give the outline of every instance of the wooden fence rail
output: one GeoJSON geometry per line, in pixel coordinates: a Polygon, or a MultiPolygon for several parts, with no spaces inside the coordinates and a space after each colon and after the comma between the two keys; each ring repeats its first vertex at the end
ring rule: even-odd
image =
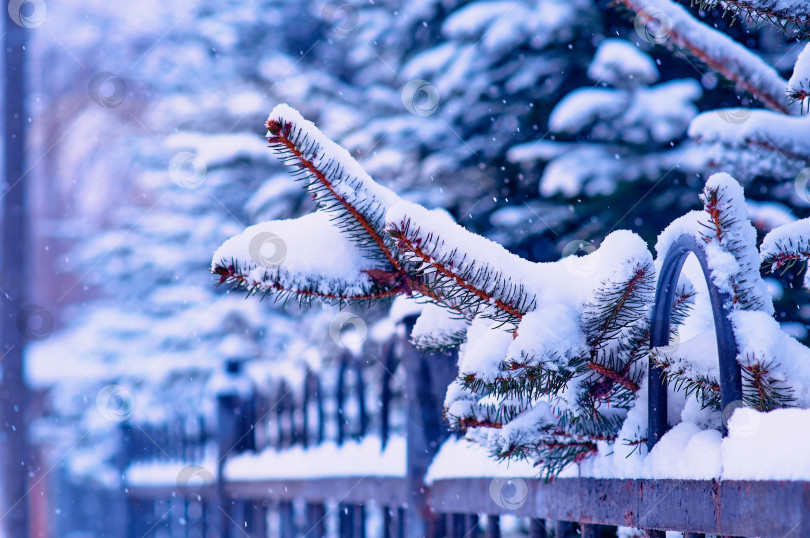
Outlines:
{"type": "MultiPolygon", "coordinates": [[[[667,530],[680,531],[688,538],[712,534],[721,536],[810,537],[810,482],[681,480],[643,480],[564,478],[548,482],[539,479],[494,477],[438,479],[427,485],[423,478],[440,446],[449,436],[441,414],[444,391],[456,374],[456,357],[416,352],[403,337],[390,341],[370,367],[348,353],[338,359],[334,387],[314,372],[306,372],[298,388],[284,380],[275,384],[270,392],[245,391],[246,379],[238,362],[229,362],[227,376],[234,382],[219,393],[215,430],[200,417],[158,427],[124,423],[122,433],[128,451],[122,459],[135,466],[144,459],[166,465],[168,480],[138,480],[136,474],[127,475],[128,527],[130,536],[198,536],[227,538],[239,536],[320,537],[471,538],[481,536],[499,538],[504,530],[506,515],[532,538],[585,536],[589,538],[616,536],[617,525],[643,529],[652,537],[664,536],[667,530]],[[406,439],[403,469],[318,475],[301,470],[256,468],[254,473],[229,473],[229,465],[247,454],[323,447],[330,441],[339,447],[376,437],[382,449],[391,449],[395,438],[406,439]],[[518,503],[497,502],[492,486],[513,487],[515,481],[526,493],[518,503]],[[395,424],[396,417],[406,417],[405,424],[395,424]]],[[[708,276],[702,245],[688,237],[678,240],[663,265],[656,293],[652,332],[653,345],[668,344],[672,297],[686,256],[695,253],[708,276]]],[[[722,296],[707,277],[718,336],[723,405],[733,404],[741,395],[735,343],[722,296]]],[[[664,375],[650,364],[650,447],[666,432],[666,388],[664,375]]],[[[415,319],[410,317],[406,322],[408,335],[415,319]]],[[[320,469],[326,461],[312,461],[320,469]]],[[[334,461],[335,469],[346,462],[334,461]]]]}

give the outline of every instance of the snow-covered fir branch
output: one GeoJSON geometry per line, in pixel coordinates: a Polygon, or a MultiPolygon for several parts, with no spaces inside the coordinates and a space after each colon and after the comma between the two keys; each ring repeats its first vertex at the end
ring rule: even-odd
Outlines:
{"type": "MultiPolygon", "coordinates": [[[[486,446],[496,458],[528,458],[550,476],[599,452],[601,445],[637,447],[645,431],[625,431],[628,417],[642,405],[650,343],[650,315],[654,297],[656,268],[677,236],[689,233],[705,246],[712,283],[729,296],[728,308],[739,345],[746,403],[762,411],[810,400],[808,389],[794,390],[794,381],[810,374],[810,361],[801,360],[810,352],[783,333],[773,318],[773,305],[759,274],[760,258],[740,185],[727,174],[716,174],[708,180],[700,197],[705,207],[676,220],[661,234],[657,247],[659,258],[655,263],[644,241],[628,230],[608,234],[598,249],[582,257],[570,256],[556,262],[533,263],[513,254],[496,243],[463,229],[444,210],[430,210],[406,201],[374,182],[346,152],[285,105],[273,111],[268,122],[268,137],[278,156],[290,166],[320,207],[314,214],[287,221],[273,221],[253,226],[228,241],[215,254],[212,270],[223,282],[253,293],[274,294],[285,300],[295,297],[306,303],[315,298],[342,303],[415,295],[431,302],[414,328],[413,343],[434,351],[459,347],[459,376],[448,389],[444,409],[451,426],[486,446]],[[795,359],[788,359],[775,350],[790,348],[795,359]]],[[[717,405],[717,360],[694,361],[710,347],[693,338],[699,345],[654,349],[651,354],[678,390],[696,398],[704,408],[717,405]]],[[[671,324],[676,328],[688,320],[696,291],[684,278],[677,289],[671,324]]]]}
{"type": "Polygon", "coordinates": [[[798,103],[802,112],[806,109],[810,113],[810,102],[807,101],[810,96],[810,45],[806,45],[797,58],[792,75],[789,80],[786,92],[789,100],[794,103],[798,103]]]}
{"type": "Polygon", "coordinates": [[[392,252],[390,241],[383,232],[385,211],[394,197],[393,193],[373,182],[347,151],[322,135],[312,123],[306,120],[295,110],[283,104],[275,108],[266,123],[268,142],[280,160],[294,169],[293,175],[305,183],[305,187],[322,211],[334,213],[336,224],[346,236],[357,244],[369,258],[380,260],[381,268],[398,271],[402,268],[392,252]]]}
{"type": "Polygon", "coordinates": [[[758,99],[768,108],[783,113],[796,113],[798,108],[788,104],[785,94],[787,83],[776,71],[758,56],[739,43],[715,29],[697,20],[683,7],[670,0],[618,0],[618,3],[635,12],[642,26],[649,25],[653,41],[672,44],[693,56],[758,99]]]}
{"type": "MultiPolygon", "coordinates": [[[[510,274],[494,265],[475,257],[469,246],[462,246],[463,242],[451,243],[443,238],[449,235],[447,227],[443,232],[426,229],[412,221],[411,217],[405,214],[400,217],[396,215],[389,215],[390,222],[388,228],[389,233],[396,239],[398,251],[407,259],[410,273],[414,274],[432,290],[442,303],[471,317],[481,314],[506,324],[516,326],[524,314],[535,307],[536,296],[510,274]]],[[[513,256],[497,245],[489,244],[491,248],[502,250],[498,258],[513,256]]],[[[469,235],[458,229],[455,234],[462,237],[469,235]]],[[[498,259],[489,255],[488,260],[498,259]]],[[[423,219],[427,226],[428,219],[423,219]]],[[[408,208],[413,212],[416,208],[408,208]]]]}
{"type": "Polygon", "coordinates": [[[805,0],[697,0],[692,3],[697,4],[704,10],[710,10],[720,7],[724,12],[730,12],[734,18],[756,22],[767,21],[780,27],[786,32],[793,28],[801,35],[807,35],[810,18],[810,4],[805,0]]]}
{"type": "Polygon", "coordinates": [[[765,236],[760,247],[760,255],[764,266],[772,272],[785,271],[797,263],[803,263],[810,260],[810,219],[803,219],[778,227],[765,236]]]}
{"type": "Polygon", "coordinates": [[[735,108],[704,112],[693,119],[689,127],[689,136],[696,144],[696,158],[704,169],[720,169],[743,175],[747,178],[763,177],[771,180],[792,179],[810,164],[810,155],[805,142],[810,133],[810,124],[805,117],[790,116],[770,111],[735,108]]]}

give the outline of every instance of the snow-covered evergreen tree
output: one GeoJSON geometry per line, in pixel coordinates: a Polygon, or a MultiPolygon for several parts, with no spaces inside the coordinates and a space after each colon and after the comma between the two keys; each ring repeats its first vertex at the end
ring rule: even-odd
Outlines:
{"type": "Polygon", "coordinates": [[[544,198],[560,194],[566,197],[609,195],[616,192],[619,182],[658,178],[677,166],[684,157],[682,148],[672,149],[672,144],[683,138],[691,120],[698,112],[695,103],[702,95],[702,87],[693,79],[672,80],[652,86],[659,78],[659,71],[653,60],[632,42],[609,37],[599,44],[587,73],[594,86],[583,87],[570,93],[555,106],[549,118],[549,129],[558,139],[527,144],[512,149],[511,156],[513,161],[524,162],[545,157],[550,161],[543,171],[539,186],[540,193],[544,198]],[[577,137],[586,139],[587,143],[577,143],[577,137]]]}
{"type": "Polygon", "coordinates": [[[329,326],[335,313],[313,311],[305,322],[299,315],[254,305],[209,286],[207,269],[210,247],[256,219],[286,217],[309,209],[301,191],[282,187],[264,143],[248,126],[264,116],[262,104],[267,88],[274,88],[274,98],[296,95],[322,108],[338,109],[342,85],[336,80],[327,91],[320,86],[330,75],[310,65],[299,65],[274,87],[280,68],[295,66],[297,51],[286,46],[283,22],[296,16],[292,7],[268,3],[250,5],[202,3],[179,20],[170,37],[160,40],[161,22],[178,16],[170,6],[156,5],[151,17],[139,18],[115,36],[122,43],[103,54],[100,36],[88,29],[126,23],[115,10],[100,8],[88,17],[85,9],[60,5],[49,12],[51,20],[80,20],[83,30],[62,43],[42,35],[36,52],[48,66],[57,63],[62,45],[101,72],[102,79],[67,65],[36,85],[43,99],[69,95],[73,108],[50,100],[37,105],[58,112],[36,126],[35,134],[58,149],[44,155],[49,173],[42,174],[40,200],[54,225],[40,227],[44,252],[57,251],[57,271],[73,276],[56,292],[38,299],[61,314],[63,330],[32,347],[28,354],[29,380],[39,388],[51,388],[41,429],[51,437],[43,447],[58,461],[64,452],[66,467],[92,482],[113,482],[120,477],[116,467],[121,449],[116,431],[123,420],[160,427],[178,417],[203,418],[209,430],[215,426],[212,384],[228,359],[255,362],[248,370],[262,390],[270,390],[262,363],[273,361],[319,368],[322,353],[343,351],[330,337],[329,326]],[[73,136],[50,140],[55,126],[72,122],[73,136]],[[258,35],[268,39],[265,47],[246,47],[258,35]],[[52,88],[80,84],[74,94],[52,88]],[[232,189],[234,180],[248,189],[232,189]]]}

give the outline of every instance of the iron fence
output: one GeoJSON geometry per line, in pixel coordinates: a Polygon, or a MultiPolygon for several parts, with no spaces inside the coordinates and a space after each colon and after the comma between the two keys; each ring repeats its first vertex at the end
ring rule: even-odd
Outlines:
{"type": "MultiPolygon", "coordinates": [[[[441,415],[444,390],[456,374],[456,357],[416,352],[403,337],[390,342],[371,369],[347,352],[338,362],[335,386],[329,388],[320,375],[308,370],[298,388],[281,381],[265,396],[241,389],[239,362],[228,363],[233,389],[219,392],[216,429],[200,421],[190,429],[187,421],[150,432],[126,423],[122,429],[129,463],[149,458],[185,464],[164,483],[126,483],[127,525],[130,536],[278,536],[282,538],[336,536],[343,538],[386,537],[500,537],[507,514],[531,538],[553,536],[557,538],[615,536],[617,525],[645,529],[650,537],[664,536],[667,530],[683,532],[687,538],[711,534],[723,536],[810,537],[810,482],[786,481],[646,480],[571,478],[525,480],[525,502],[511,504],[497,503],[491,492],[496,477],[458,477],[424,482],[425,473],[442,443],[450,436],[441,415]],[[243,455],[267,450],[285,451],[361,441],[372,436],[379,438],[381,450],[387,449],[395,436],[405,437],[404,468],[394,473],[360,472],[331,476],[306,476],[285,478],[285,472],[257,468],[255,476],[228,477],[228,464],[243,455]],[[402,425],[391,427],[395,416],[409,417],[402,425]],[[164,444],[174,449],[154,450],[164,444]]],[[[663,263],[656,292],[651,337],[653,346],[668,344],[673,294],[686,256],[696,254],[707,278],[717,333],[723,406],[741,399],[740,370],[736,360],[736,344],[724,306],[728,303],[709,278],[703,246],[690,236],[679,239],[663,263]]],[[[666,432],[666,381],[662,372],[650,364],[649,448],[666,432]]],[[[415,319],[407,319],[408,334],[415,319]]]]}

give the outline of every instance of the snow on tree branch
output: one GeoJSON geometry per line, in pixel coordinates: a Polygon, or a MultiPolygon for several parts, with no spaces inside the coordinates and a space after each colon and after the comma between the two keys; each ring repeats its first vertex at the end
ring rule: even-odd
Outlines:
{"type": "Polygon", "coordinates": [[[725,11],[731,11],[735,17],[753,21],[768,21],[787,30],[790,25],[794,26],[802,35],[806,35],[807,27],[810,22],[810,4],[805,0],[701,0],[697,2],[703,10],[710,10],[720,7],[725,11]]]}
{"type": "MultiPolygon", "coordinates": [[[[551,284],[543,287],[545,302],[522,317],[513,340],[491,322],[474,320],[461,351],[458,384],[448,391],[446,402],[448,416],[457,428],[486,438],[485,444],[500,458],[523,457],[542,463],[547,473],[554,474],[571,462],[579,461],[594,450],[594,439],[614,440],[627,410],[633,403],[646,369],[642,362],[649,340],[649,309],[652,303],[654,272],[650,255],[642,241],[632,234],[622,231],[609,235],[597,251],[578,260],[598,267],[574,289],[550,294],[551,284]],[[538,412],[538,405],[549,412],[538,412]]],[[[566,267],[563,262],[539,265],[538,269],[557,270],[566,267]]],[[[549,273],[546,277],[552,284],[572,275],[549,273]]]]}
{"type": "MultiPolygon", "coordinates": [[[[760,247],[760,253],[763,265],[772,272],[783,271],[798,263],[806,263],[810,258],[810,219],[803,219],[778,227],[766,235],[760,247]]],[[[810,288],[807,268],[805,268],[804,288],[810,288]]]]}
{"type": "Polygon", "coordinates": [[[372,281],[368,274],[376,265],[375,261],[365,256],[356,243],[349,241],[334,224],[327,213],[317,212],[298,219],[266,222],[247,228],[243,233],[226,241],[214,254],[212,272],[220,277],[219,281],[247,291],[248,295],[273,293],[277,300],[286,301],[291,298],[307,303],[313,299],[334,300],[340,303],[384,298],[396,295],[398,291],[389,286],[381,286],[372,281]],[[326,251],[332,252],[331,263],[325,265],[317,254],[326,251]]]}
{"type": "Polygon", "coordinates": [[[772,67],[768,65],[758,56],[726,35],[695,19],[686,9],[670,0],[618,0],[620,4],[637,13],[637,24],[645,28],[656,28],[651,31],[651,42],[662,43],[669,41],[699,59],[711,69],[719,73],[760,100],[767,108],[783,113],[795,113],[797,108],[789,104],[785,95],[787,83],[772,67]]]}
{"type": "Polygon", "coordinates": [[[702,113],[694,118],[689,128],[689,135],[698,145],[703,154],[704,165],[710,168],[730,170],[750,176],[761,175],[776,178],[792,178],[810,163],[810,151],[807,147],[806,141],[810,135],[810,124],[805,117],[796,117],[763,110],[735,109],[724,109],[702,113]]]}
{"type": "Polygon", "coordinates": [[[387,215],[389,233],[397,240],[397,247],[407,258],[410,265],[409,271],[415,274],[431,288],[442,302],[454,309],[465,313],[471,318],[480,314],[515,326],[526,312],[534,309],[537,299],[536,293],[526,287],[535,264],[515,256],[502,247],[455,225],[452,221],[446,221],[441,214],[432,213],[412,204],[400,204],[392,208],[387,215]]]}
{"type": "MultiPolygon", "coordinates": [[[[467,231],[442,210],[429,210],[405,200],[374,182],[350,156],[287,106],[276,107],[267,124],[270,144],[320,206],[315,213],[298,219],[261,223],[226,241],[215,254],[211,270],[225,283],[252,293],[273,294],[282,300],[353,302],[415,294],[431,302],[414,327],[413,341],[429,349],[459,348],[459,373],[445,397],[446,415],[452,426],[487,447],[496,458],[529,458],[549,476],[617,444],[637,447],[644,430],[630,430],[627,420],[644,402],[656,268],[646,242],[626,229],[610,233],[596,250],[582,257],[570,256],[556,262],[536,263],[520,258],[494,242],[467,231]]],[[[729,294],[734,329],[740,345],[746,403],[762,410],[810,401],[810,388],[797,381],[810,378],[810,352],[781,331],[759,272],[759,255],[755,247],[755,232],[746,216],[742,189],[728,174],[716,174],[709,179],[701,197],[705,208],[676,220],[658,239],[659,261],[676,235],[689,232],[705,244],[713,283],[729,294]]],[[[704,406],[716,405],[716,365],[694,364],[692,354],[673,354],[662,348],[652,352],[669,377],[689,394],[697,394],[704,406]]],[[[675,328],[688,319],[695,292],[685,280],[678,288],[672,321],[675,328]]]]}
{"type": "Polygon", "coordinates": [[[690,122],[699,111],[695,103],[701,98],[703,91],[700,84],[691,79],[678,79],[651,86],[660,76],[654,60],[635,44],[623,39],[608,38],[599,43],[593,60],[588,67],[587,75],[598,87],[583,87],[573,90],[556,104],[550,114],[548,123],[549,131],[565,137],[567,141],[545,140],[513,146],[506,156],[510,161],[524,163],[540,160],[549,161],[542,171],[539,188],[541,195],[549,198],[561,192],[565,197],[574,197],[582,193],[588,196],[613,194],[621,183],[649,179],[657,180],[682,163],[690,148],[671,145],[685,134],[690,122]],[[585,137],[589,143],[580,142],[585,137]]]}
{"type": "Polygon", "coordinates": [[[787,95],[790,101],[799,103],[800,110],[803,111],[806,104],[808,107],[808,111],[810,111],[810,103],[807,102],[810,97],[810,45],[805,45],[805,47],[799,55],[795,64],[793,72],[788,82],[787,95]]]}
{"type": "Polygon", "coordinates": [[[755,247],[756,231],[748,220],[742,187],[728,174],[720,173],[712,176],[707,182],[701,197],[705,210],[691,212],[670,224],[659,237],[656,249],[660,259],[664,259],[669,248],[680,235],[689,234],[704,243],[712,281],[719,290],[728,294],[731,303],[725,306],[733,310],[759,310],[773,315],[771,299],[759,274],[759,256],[755,247]]]}
{"type": "Polygon", "coordinates": [[[375,183],[371,179],[347,151],[322,135],[312,123],[306,120],[294,109],[283,104],[275,107],[266,124],[268,141],[282,162],[297,169],[295,175],[306,183],[306,188],[323,211],[336,213],[338,225],[352,240],[357,242],[371,257],[384,259],[393,270],[400,270],[400,264],[392,254],[390,242],[382,231],[385,209],[395,197],[391,192],[375,183]]]}

